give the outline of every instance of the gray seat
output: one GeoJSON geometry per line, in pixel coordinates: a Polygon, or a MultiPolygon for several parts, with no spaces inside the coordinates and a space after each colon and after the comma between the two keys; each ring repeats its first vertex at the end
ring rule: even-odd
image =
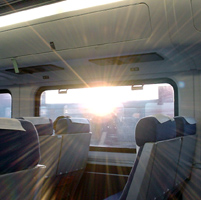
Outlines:
{"type": "Polygon", "coordinates": [[[65,181],[66,186],[65,187],[67,188],[65,192],[67,196],[72,196],[77,187],[78,184],[83,174],[87,162],[89,147],[91,136],[90,129],[90,125],[88,120],[83,118],[73,118],[65,117],[58,120],[55,127],[56,128],[55,132],[57,136],[58,135],[62,137],[62,144],[61,148],[59,164],[58,163],[57,175],[58,177],[62,177],[65,181]]]}
{"type": "Polygon", "coordinates": [[[25,119],[33,123],[36,128],[38,132],[40,145],[41,157],[40,163],[46,166],[46,171],[45,176],[46,178],[54,176],[56,176],[57,169],[58,165],[60,152],[61,148],[61,142],[62,140],[60,136],[54,135],[53,134],[53,125],[52,120],[46,117],[23,117],[23,119],[25,119]]]}
{"type": "Polygon", "coordinates": [[[40,164],[45,165],[46,167],[44,175],[44,179],[42,187],[42,195],[43,199],[51,199],[52,197],[53,189],[56,185],[56,183],[54,180],[57,174],[58,163],[59,163],[61,147],[62,137],[58,135],[53,135],[53,125],[52,120],[46,117],[24,117],[22,118],[28,120],[33,123],[37,130],[39,135],[40,148],[41,156],[40,164]]]}
{"type": "Polygon", "coordinates": [[[120,197],[121,200],[125,200],[126,199],[131,200],[159,199],[163,199],[170,191],[174,189],[174,183],[176,175],[177,167],[181,145],[181,139],[176,137],[176,125],[174,120],[166,116],[162,115],[157,115],[155,116],[145,117],[138,122],[136,128],[136,144],[140,147],[135,164],[131,171],[126,185],[120,197]]]}
{"type": "Polygon", "coordinates": [[[41,186],[40,188],[45,167],[38,164],[40,160],[40,151],[37,131],[31,122],[23,120],[0,118],[0,158],[1,162],[0,169],[0,185],[1,189],[0,194],[0,199],[39,199],[42,197],[40,196],[41,186]]]}
{"type": "MultiPolygon", "coordinates": [[[[183,186],[190,177],[195,149],[196,134],[196,125],[195,120],[191,118],[177,117],[173,120],[166,116],[157,115],[155,116],[145,117],[139,121],[136,127],[136,143],[140,147],[135,164],[129,176],[128,181],[119,199],[122,200],[129,200],[162,199],[170,199],[181,194],[183,186]]],[[[113,198],[106,198],[109,199],[118,199],[117,197],[113,198]]]]}

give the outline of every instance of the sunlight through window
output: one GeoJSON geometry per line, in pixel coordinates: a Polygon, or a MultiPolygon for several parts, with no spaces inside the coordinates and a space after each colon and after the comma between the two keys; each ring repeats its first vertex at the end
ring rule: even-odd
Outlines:
{"type": "Polygon", "coordinates": [[[59,116],[69,116],[73,118],[87,118],[90,122],[92,134],[91,145],[125,147],[135,147],[135,141],[134,137],[136,124],[141,118],[155,114],[164,114],[173,117],[174,115],[174,91],[172,86],[168,84],[150,84],[141,86],[141,89],[133,89],[132,85],[126,86],[100,87],[86,88],[68,89],[66,94],[59,93],[59,90],[46,90],[41,94],[40,107],[40,116],[51,118],[53,121],[59,116]]]}

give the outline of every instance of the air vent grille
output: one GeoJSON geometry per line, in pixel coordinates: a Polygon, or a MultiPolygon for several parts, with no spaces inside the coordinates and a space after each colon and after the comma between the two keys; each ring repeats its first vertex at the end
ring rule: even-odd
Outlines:
{"type": "MultiPolygon", "coordinates": [[[[64,70],[64,68],[56,66],[57,65],[40,65],[36,66],[31,66],[27,67],[19,68],[19,73],[16,74],[31,74],[43,72],[55,71],[60,70],[64,70]]],[[[8,70],[4,70],[12,73],[15,73],[14,69],[6,69],[8,70]]]]}

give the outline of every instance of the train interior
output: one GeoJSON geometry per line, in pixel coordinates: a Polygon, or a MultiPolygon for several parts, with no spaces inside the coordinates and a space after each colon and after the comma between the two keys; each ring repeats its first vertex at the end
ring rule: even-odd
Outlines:
{"type": "Polygon", "coordinates": [[[0,136],[0,157],[2,163],[0,175],[0,199],[53,199],[98,200],[163,199],[190,200],[200,199],[201,170],[201,109],[200,105],[201,99],[201,4],[199,0],[106,0],[102,1],[78,0],[23,1],[3,0],[0,4],[0,136]]]}

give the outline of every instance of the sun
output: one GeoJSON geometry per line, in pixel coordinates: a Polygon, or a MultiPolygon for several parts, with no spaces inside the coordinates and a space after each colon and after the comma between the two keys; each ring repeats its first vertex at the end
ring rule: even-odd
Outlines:
{"type": "Polygon", "coordinates": [[[88,99],[87,107],[90,114],[91,113],[98,116],[105,116],[113,112],[114,112],[115,109],[117,104],[116,97],[116,95],[112,94],[112,92],[111,88],[108,87],[108,88],[101,87],[99,88],[94,89],[90,95],[91,98],[88,99]]]}
{"type": "Polygon", "coordinates": [[[115,110],[115,108],[114,104],[111,103],[111,102],[101,101],[102,100],[94,102],[88,106],[88,108],[89,112],[94,114],[98,116],[105,116],[111,113],[115,110]]]}

